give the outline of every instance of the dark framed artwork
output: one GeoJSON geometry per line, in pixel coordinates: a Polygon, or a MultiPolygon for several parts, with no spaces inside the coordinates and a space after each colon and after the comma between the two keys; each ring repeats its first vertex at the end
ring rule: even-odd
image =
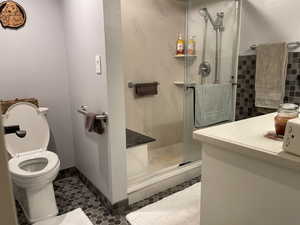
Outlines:
{"type": "Polygon", "coordinates": [[[26,13],[22,6],[15,2],[10,0],[8,1],[4,1],[0,3],[0,22],[3,28],[18,29],[24,26],[26,22],[26,13]]]}

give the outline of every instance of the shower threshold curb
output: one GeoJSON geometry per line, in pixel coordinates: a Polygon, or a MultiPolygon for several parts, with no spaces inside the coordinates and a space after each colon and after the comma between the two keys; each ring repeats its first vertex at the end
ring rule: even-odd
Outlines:
{"type": "Polygon", "coordinates": [[[178,165],[171,167],[167,168],[164,170],[153,174],[149,177],[146,177],[139,182],[128,187],[128,192],[127,190],[130,205],[134,203],[144,199],[154,194],[167,189],[194,178],[201,175],[201,171],[202,161],[199,161],[179,167],[178,165]]]}

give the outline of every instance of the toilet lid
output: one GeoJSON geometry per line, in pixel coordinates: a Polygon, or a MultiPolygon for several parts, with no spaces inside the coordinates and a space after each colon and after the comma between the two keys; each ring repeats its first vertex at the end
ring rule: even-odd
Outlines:
{"type": "Polygon", "coordinates": [[[5,135],[5,141],[7,150],[10,154],[13,157],[21,153],[29,152],[40,149],[42,150],[46,150],[49,142],[50,136],[49,126],[46,118],[44,114],[40,112],[36,106],[31,103],[18,103],[11,106],[3,117],[4,126],[8,126],[19,125],[21,130],[25,130],[27,135],[23,138],[18,137],[16,134],[11,134],[5,135]]]}

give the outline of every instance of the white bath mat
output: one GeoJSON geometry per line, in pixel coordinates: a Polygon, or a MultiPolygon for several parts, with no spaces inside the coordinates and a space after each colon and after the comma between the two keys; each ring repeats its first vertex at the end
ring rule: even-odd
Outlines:
{"type": "Polygon", "coordinates": [[[201,187],[201,183],[198,183],[180,192],[174,194],[163,199],[159,201],[127,215],[126,218],[131,225],[195,225],[200,225],[200,209],[201,187]]]}
{"type": "Polygon", "coordinates": [[[48,220],[43,221],[33,224],[36,225],[93,225],[89,219],[82,210],[82,209],[79,208],[63,215],[52,218],[48,220]]]}

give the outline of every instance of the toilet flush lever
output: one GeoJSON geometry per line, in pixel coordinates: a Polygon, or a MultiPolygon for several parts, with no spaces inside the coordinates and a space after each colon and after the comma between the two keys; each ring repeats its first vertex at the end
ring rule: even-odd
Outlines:
{"type": "Polygon", "coordinates": [[[6,135],[9,134],[15,134],[20,138],[24,138],[26,136],[27,132],[25,130],[21,130],[19,125],[15,125],[11,126],[5,126],[4,128],[4,132],[6,135]]]}
{"type": "Polygon", "coordinates": [[[26,136],[27,132],[24,130],[20,130],[16,132],[16,135],[20,138],[24,138],[26,136]]]}

